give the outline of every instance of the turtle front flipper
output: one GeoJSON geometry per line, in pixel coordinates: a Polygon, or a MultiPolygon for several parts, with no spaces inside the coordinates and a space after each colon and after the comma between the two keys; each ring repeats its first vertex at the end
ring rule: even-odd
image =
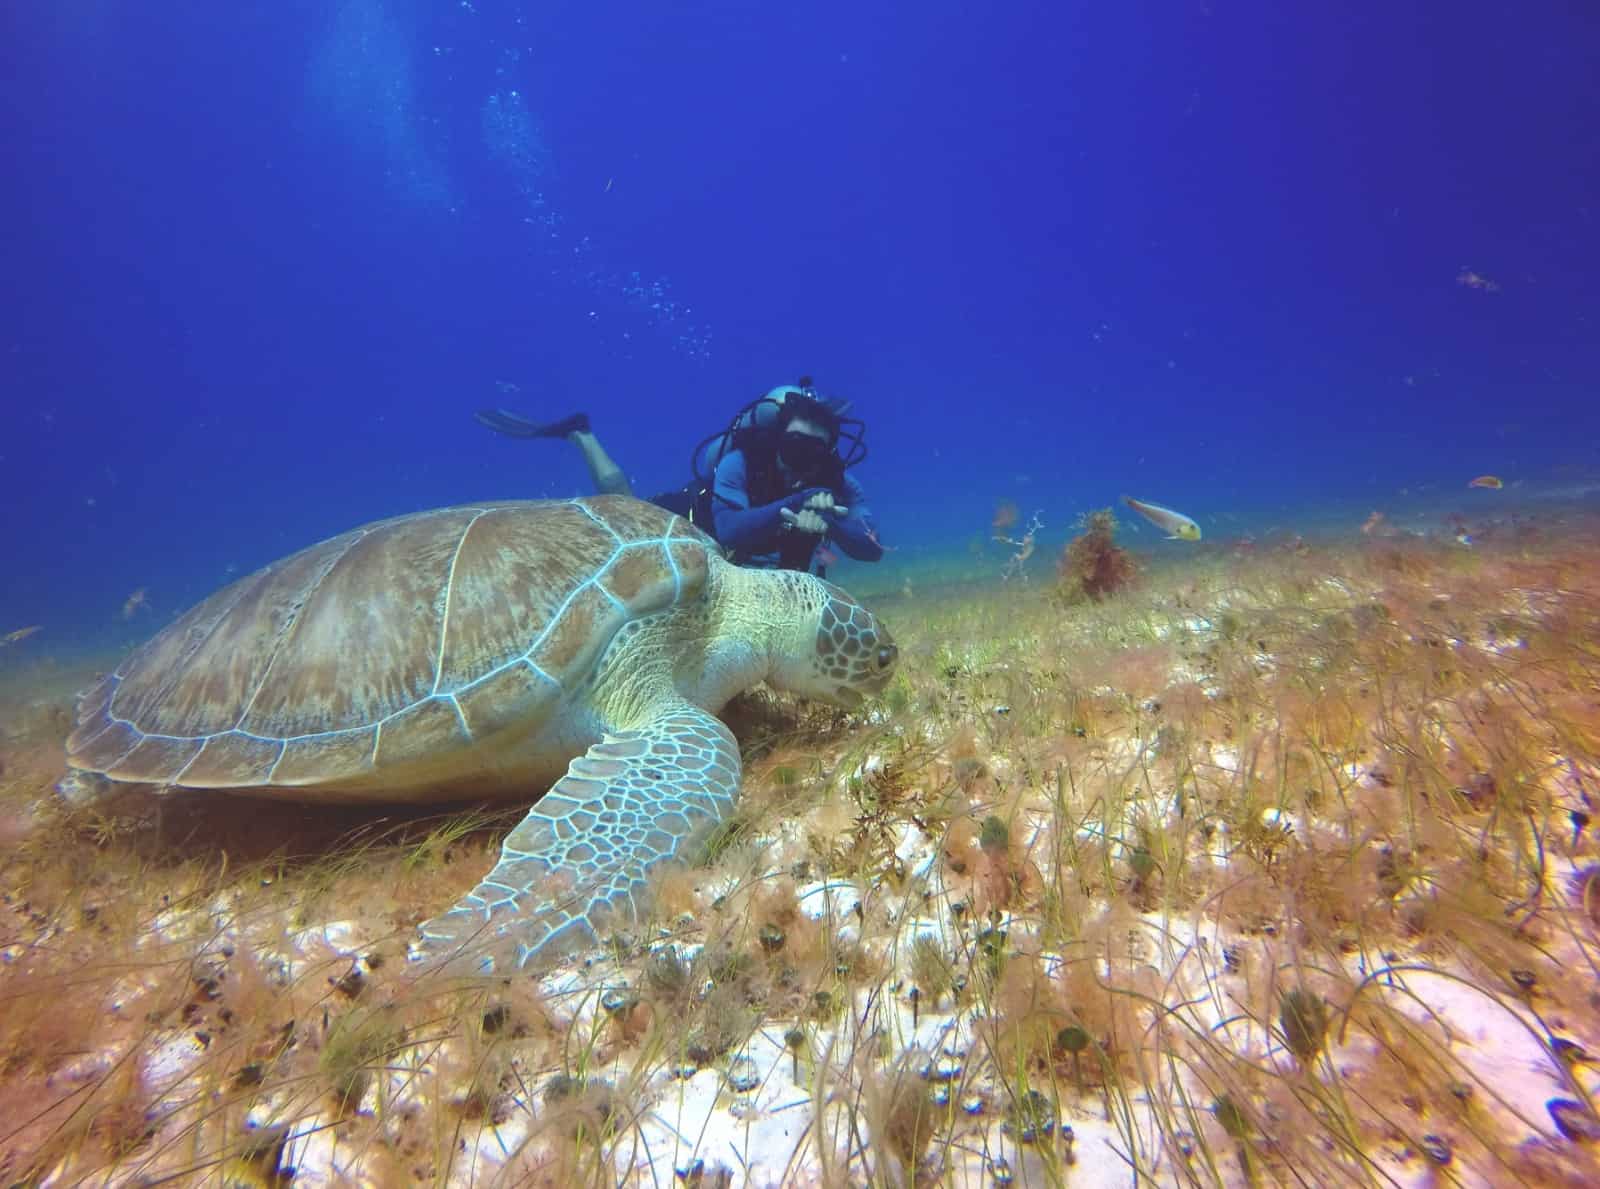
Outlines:
{"type": "Polygon", "coordinates": [[[554,952],[577,939],[596,939],[601,923],[626,907],[638,915],[648,873],[679,854],[686,840],[715,826],[731,812],[739,786],[740,762],[735,738],[716,717],[687,703],[673,703],[643,727],[610,735],[573,761],[566,773],[504,840],[501,859],[481,883],[453,909],[421,925],[423,956],[469,954],[486,973],[508,962],[519,969],[542,952],[554,952]]]}

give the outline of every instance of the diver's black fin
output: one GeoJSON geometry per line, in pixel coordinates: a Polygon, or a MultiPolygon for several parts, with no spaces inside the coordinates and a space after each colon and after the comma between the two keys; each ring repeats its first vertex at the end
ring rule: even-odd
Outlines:
{"type": "Polygon", "coordinates": [[[590,427],[588,414],[579,412],[556,422],[541,425],[502,409],[475,411],[475,419],[488,428],[503,435],[523,439],[546,438],[564,438],[575,432],[587,432],[590,427]]]}
{"type": "Polygon", "coordinates": [[[565,438],[574,432],[590,432],[590,422],[587,413],[579,412],[557,421],[537,428],[536,436],[565,438]]]}

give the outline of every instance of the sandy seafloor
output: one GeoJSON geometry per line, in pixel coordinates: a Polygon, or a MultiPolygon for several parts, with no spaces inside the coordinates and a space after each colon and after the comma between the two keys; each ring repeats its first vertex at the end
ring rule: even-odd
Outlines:
{"type": "MultiPolygon", "coordinates": [[[[1600,1087],[1597,999],[1572,993],[1594,977],[1600,938],[1570,895],[1598,848],[1553,815],[1586,811],[1600,757],[1578,753],[1540,757],[1539,885],[1525,910],[1540,985],[1522,996],[1444,938],[1392,933],[1331,950],[1297,933],[1292,899],[1257,915],[1223,912],[1216,893],[1195,899],[1125,897],[1133,836],[1091,805],[1072,820],[1078,840],[1121,875],[1076,909],[1100,945],[1066,946],[1042,916],[1043,893],[1060,879],[1061,821],[1033,796],[1042,755],[1076,756],[1075,743],[1009,735],[1024,693],[1039,700],[1043,733],[1062,729],[1043,704],[1068,644],[1042,643],[1041,628],[1078,614],[1046,604],[1055,544],[1015,579],[996,582],[1007,552],[895,558],[861,584],[899,638],[914,691],[960,686],[932,713],[878,708],[832,727],[787,719],[804,741],[761,739],[746,784],[808,786],[795,811],[752,820],[735,845],[674,881],[667,918],[642,930],[628,959],[581,953],[515,991],[537,1021],[525,1041],[494,1041],[506,1072],[482,1112],[462,1110],[456,1080],[485,1052],[481,1004],[383,1049],[341,1105],[305,1088],[329,1063],[312,1059],[246,1093],[211,1004],[174,1012],[172,979],[223,988],[246,952],[266,981],[252,992],[263,1013],[314,986],[321,1018],[296,1005],[304,1052],[329,1050],[339,1014],[415,995],[420,975],[396,956],[404,922],[369,910],[385,889],[315,899],[309,918],[255,880],[232,882],[212,863],[153,862],[136,882],[115,854],[212,845],[137,801],[111,823],[68,816],[48,799],[74,691],[116,656],[56,660],[48,631],[0,653],[0,843],[11,851],[8,887],[0,943],[0,1000],[12,1006],[69,985],[86,1043],[0,1055],[0,1174],[42,1184],[255,1183],[309,1185],[574,1183],[807,1185],[928,1182],[958,1185],[1329,1183],[1330,1169],[1358,1184],[1600,1183],[1592,1144],[1564,1137],[1548,1106],[1555,1099],[1593,1106],[1600,1087]],[[825,1011],[781,993],[769,971],[746,1035],[704,1060],[684,1056],[682,1039],[712,980],[669,1013],[650,993],[645,951],[669,946],[687,963],[730,936],[761,964],[752,923],[782,900],[791,953],[808,937],[808,986],[835,996],[825,1011]],[[997,950],[1059,1009],[1096,982],[1145,997],[1116,1044],[1140,1054],[1109,1083],[1056,1052],[1021,1061],[997,1036],[1012,993],[978,986],[980,956],[997,950]],[[860,792],[893,771],[919,805],[965,760],[982,768],[957,817],[1006,812],[1011,893],[984,898],[997,853],[902,815],[881,821],[876,865],[821,862],[818,839],[860,826],[860,792]],[[1374,1104],[1385,1041],[1339,1015],[1354,988],[1414,1025],[1416,1038],[1457,1100],[1374,1104]],[[919,1170],[903,1169],[872,1130],[873,1098],[897,1072],[915,1084],[933,1135],[919,1170]],[[1336,1021],[1310,1070],[1290,1052],[1274,996],[1295,971],[1324,991],[1336,1021]],[[1286,1130],[1306,1123],[1285,1104],[1335,1097],[1346,1095],[1359,1137],[1329,1126],[1325,1165],[1296,1168],[1286,1130]],[[105,859],[116,898],[151,898],[97,958],[82,884],[105,859]],[[117,1075],[131,1086],[147,1126],[108,1155],[94,1121],[117,1075]],[[966,968],[967,986],[916,995],[911,956],[920,937],[966,968]],[[1215,1112],[1217,1083],[1257,1086],[1247,1161],[1215,1112]],[[73,880],[51,884],[30,844],[58,839],[73,880]],[[581,1128],[562,1113],[597,1086],[610,1103],[581,1128]],[[1196,1055],[1225,1052],[1251,1073],[1209,1076],[1196,1055]],[[902,781],[906,754],[931,757],[902,781]]],[[[1213,635],[1228,582],[1192,583],[1169,548],[1147,570],[1137,648],[1175,647],[1153,687],[1207,686],[1180,645],[1213,635]]],[[[1561,598],[1593,604],[1592,527],[1578,508],[1567,547],[1541,536],[1536,561],[1558,578],[1550,591],[1507,591],[1503,612],[1535,616],[1561,598]]],[[[1434,600],[1485,598],[1476,560],[1512,546],[1398,538],[1432,558],[1406,581],[1439,584],[1434,600]]],[[[1204,553],[1210,573],[1257,592],[1250,614],[1268,612],[1259,571],[1307,565],[1305,544],[1287,536],[1204,553]]],[[[1137,706],[1092,739],[1097,772],[1156,772],[1137,706]]],[[[1261,809],[1262,827],[1317,853],[1348,825],[1284,798],[1261,809]]],[[[1343,755],[1333,779],[1344,800],[1392,796],[1392,748],[1343,755]]],[[[1168,785],[1142,780],[1119,811],[1142,829],[1173,829],[1184,811],[1168,785]]],[[[1191,741],[1218,789],[1254,770],[1245,739],[1191,741]]],[[[1234,817],[1183,857],[1226,883],[1244,828],[1234,817]]],[[[490,852],[492,837],[458,850],[434,890],[469,886],[490,852]]],[[[1600,664],[1574,658],[1591,721],[1600,738],[1600,664]]],[[[1325,579],[1347,605],[1379,598],[1343,568],[1325,579]]],[[[1448,643],[1493,662],[1515,643],[1466,635],[1448,643]]],[[[1324,547],[1347,559],[1384,546],[1351,534],[1324,547]]],[[[1074,687],[1111,705],[1120,691],[1081,672],[1074,687]]],[[[1421,874],[1386,909],[1432,894],[1421,874]]],[[[1254,662],[1263,673],[1285,659],[1264,646],[1254,662]]]]}

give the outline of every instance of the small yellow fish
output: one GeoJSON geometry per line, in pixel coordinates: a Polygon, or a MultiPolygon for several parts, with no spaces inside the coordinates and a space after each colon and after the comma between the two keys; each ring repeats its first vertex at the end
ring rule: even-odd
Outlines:
{"type": "Polygon", "coordinates": [[[7,646],[24,640],[40,630],[42,625],[31,625],[13,631],[0,638],[0,647],[7,646]]]}
{"type": "Polygon", "coordinates": [[[1168,539],[1178,539],[1197,542],[1202,536],[1200,526],[1191,518],[1172,509],[1124,496],[1124,503],[1168,535],[1168,539]]]}
{"type": "Polygon", "coordinates": [[[1502,480],[1498,477],[1493,475],[1482,475],[1471,480],[1468,484],[1469,488],[1502,489],[1504,485],[1502,480]]]}
{"type": "Polygon", "coordinates": [[[142,587],[135,590],[127,599],[122,607],[121,618],[129,621],[138,610],[148,608],[147,588],[142,587]]]}

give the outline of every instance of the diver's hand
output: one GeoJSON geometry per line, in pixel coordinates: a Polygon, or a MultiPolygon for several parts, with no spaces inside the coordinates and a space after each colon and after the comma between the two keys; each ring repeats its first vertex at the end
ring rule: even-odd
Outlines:
{"type": "Polygon", "coordinates": [[[827,488],[809,488],[791,495],[785,502],[785,507],[790,511],[809,510],[822,514],[834,514],[841,516],[848,514],[849,508],[835,502],[833,494],[827,488]]]}
{"type": "Polygon", "coordinates": [[[808,496],[802,504],[802,508],[820,513],[826,513],[834,509],[835,503],[832,493],[828,491],[819,491],[808,496]]]}
{"type": "Polygon", "coordinates": [[[780,510],[786,525],[790,530],[810,535],[823,536],[828,532],[828,525],[822,514],[808,506],[796,511],[786,508],[780,510]]]}

